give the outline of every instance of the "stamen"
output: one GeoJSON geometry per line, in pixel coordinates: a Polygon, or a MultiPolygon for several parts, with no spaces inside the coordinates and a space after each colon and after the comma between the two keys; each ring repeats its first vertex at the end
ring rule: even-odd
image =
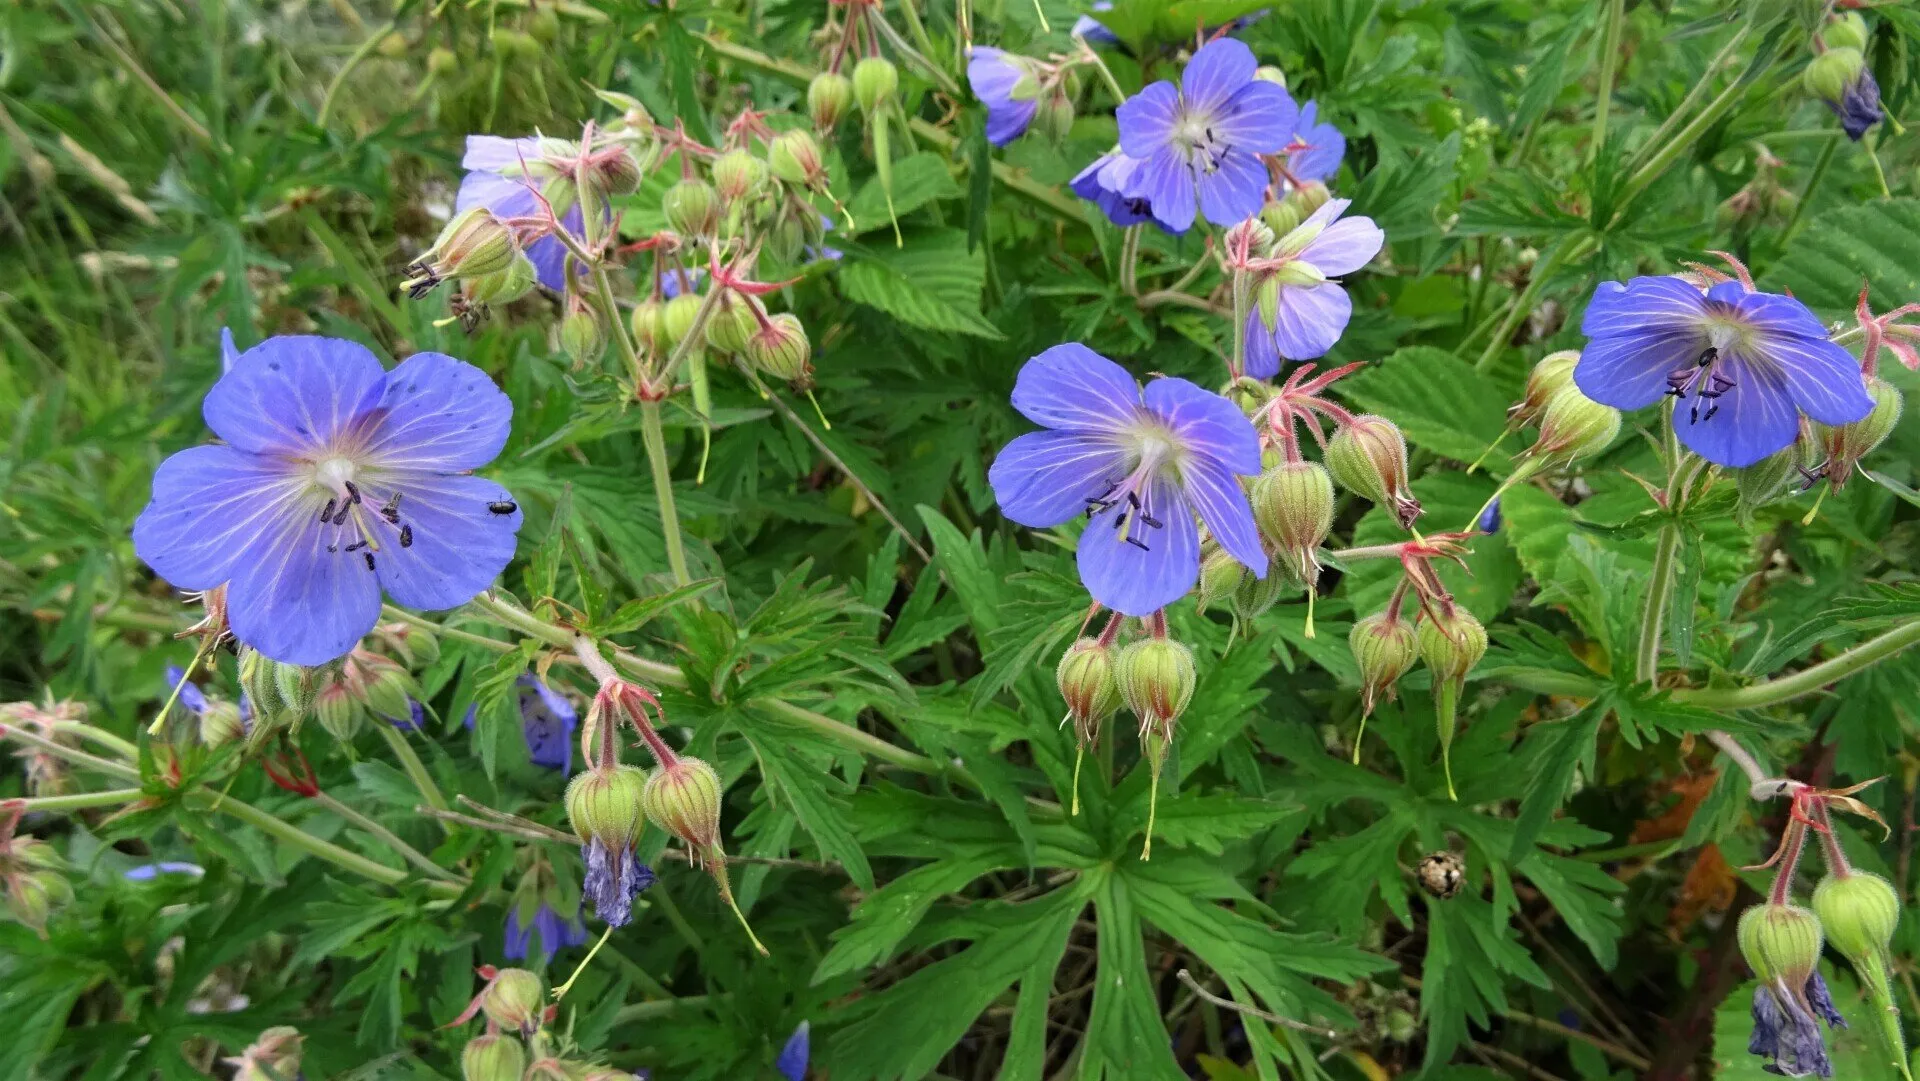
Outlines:
{"type": "Polygon", "coordinates": [[[341,482],[348,493],[350,504],[357,505],[362,502],[362,496],[358,487],[351,480],[345,480],[341,482]]]}
{"type": "Polygon", "coordinates": [[[360,540],[346,545],[345,549],[348,553],[368,547],[368,542],[365,540],[360,540]]]}
{"type": "Polygon", "coordinates": [[[334,499],[329,499],[322,511],[320,517],[321,523],[328,523],[334,513],[337,501],[334,499]]]}
{"type": "Polygon", "coordinates": [[[381,516],[391,524],[396,526],[400,524],[398,509],[401,498],[401,493],[395,491],[380,509],[381,516]]]}
{"type": "Polygon", "coordinates": [[[345,524],[350,514],[351,508],[351,502],[342,505],[334,516],[331,524],[338,526],[345,524]]]}

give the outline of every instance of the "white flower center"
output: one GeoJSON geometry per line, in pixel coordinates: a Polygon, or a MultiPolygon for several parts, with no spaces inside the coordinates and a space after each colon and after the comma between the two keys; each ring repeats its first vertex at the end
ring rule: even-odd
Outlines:
{"type": "Polygon", "coordinates": [[[354,480],[358,473],[358,465],[349,458],[335,456],[323,459],[314,464],[313,473],[315,484],[329,493],[344,495],[348,492],[348,484],[354,480]]]}

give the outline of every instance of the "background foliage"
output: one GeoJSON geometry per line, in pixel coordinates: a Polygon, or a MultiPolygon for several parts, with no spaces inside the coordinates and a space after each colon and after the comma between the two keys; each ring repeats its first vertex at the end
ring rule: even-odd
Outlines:
{"type": "MultiPolygon", "coordinates": [[[[1136,858],[1147,789],[1130,740],[1108,740],[1115,785],[1091,770],[1080,817],[1061,813],[1073,749],[1050,668],[1085,611],[1065,535],[1031,534],[999,518],[984,474],[995,450],[1026,427],[1006,404],[1020,362],[1069,339],[1148,370],[1219,384],[1227,321],[1195,309],[1141,306],[1120,287],[1120,234],[1061,185],[1115,141],[1109,101],[1083,111],[1067,140],[987,147],[979,105],[904,72],[916,145],[895,149],[896,243],[856,124],[830,150],[834,188],[858,224],[835,238],[846,257],[782,293],[811,331],[827,431],[784,389],[775,401],[719,372],[709,459],[690,411],[667,409],[675,489],[707,605],[662,606],[614,638],[654,665],[676,742],[714,761],[730,784],[725,823],[738,892],[772,958],[756,959],[705,879],[676,860],[562,1005],[556,1026],[582,1054],[667,1079],[766,1076],[791,1030],[810,1020],[816,1077],[1093,1078],[1525,1074],[1545,1081],[1752,1071],[1733,921],[1782,822],[1696,733],[1729,727],[1797,778],[1832,785],[1889,776],[1865,795],[1896,829],[1846,835],[1851,853],[1910,892],[1919,656],[1900,655],[1789,705],[1720,713],[1633,685],[1631,657],[1657,522],[1634,476],[1658,472],[1650,442],[1626,437],[1575,476],[1517,489],[1450,587],[1494,633],[1453,758],[1461,801],[1445,798],[1422,671],[1374,718],[1361,766],[1345,760],[1360,703],[1345,631],[1393,589],[1390,565],[1358,562],[1325,584],[1314,638],[1293,598],[1240,634],[1182,604],[1172,622],[1201,658],[1150,863],[1136,858]],[[1439,849],[1465,856],[1467,887],[1446,901],[1419,892],[1411,868],[1439,849]],[[1212,993],[1336,1032],[1332,1038],[1244,1018],[1194,994],[1182,968],[1212,993]]],[[[0,699],[75,699],[129,740],[154,717],[187,615],[133,555],[127,532],[163,455],[204,438],[198,402],[219,371],[219,329],[247,344],[287,331],[354,337],[388,358],[441,349],[486,368],[516,401],[513,441],[492,471],[529,512],[508,590],[582,605],[659,596],[666,568],[654,495],[632,415],[577,395],[547,298],[528,298],[464,335],[437,298],[410,304],[393,287],[447,213],[467,132],[568,134],[597,109],[590,87],[628,92],[704,140],[743,107],[792,108],[819,59],[817,1],[309,3],[29,0],[0,10],[0,611],[0,699]]],[[[1830,320],[1848,316],[1864,277],[1877,310],[1920,298],[1914,139],[1887,123],[1857,147],[1799,86],[1806,34],[1717,2],[1285,0],[1238,34],[1349,138],[1337,189],[1387,230],[1388,253],[1348,283],[1357,311],[1332,360],[1373,362],[1338,388],[1351,405],[1393,417],[1417,449],[1415,490],[1436,529],[1465,524],[1497,481],[1461,468],[1493,442],[1533,360],[1581,344],[1577,316],[1594,283],[1729,251],[1830,320]],[[1718,115],[1677,132],[1662,121],[1710,99],[1718,115]]],[[[313,725],[300,737],[323,788],[471,882],[437,893],[376,839],[248,765],[153,794],[141,811],[29,819],[73,861],[76,896],[48,932],[0,924],[0,1077],[200,1077],[275,1023],[307,1032],[306,1077],[453,1077],[468,1029],[443,1029],[475,991],[474,966],[499,962],[505,908],[532,851],[577,882],[574,849],[435,822],[380,737],[341,746],[313,725]],[[208,790],[257,807],[390,869],[385,882],[312,858],[209,806],[208,790]],[[127,880],[123,871],[164,858],[203,864],[206,876],[127,880]]],[[[1906,425],[1868,463],[1889,484],[1851,483],[1802,523],[1811,498],[1689,526],[1668,637],[1673,686],[1722,687],[1809,663],[1913,617],[1915,428],[1906,425]]],[[[458,613],[422,679],[432,717],[410,741],[441,789],[562,827],[559,775],[528,764],[508,688],[537,653],[458,613]]],[[[1124,87],[1172,74],[1184,33],[1255,5],[1121,0],[1110,22],[1134,49],[1107,55],[1124,87]]],[[[979,40],[1045,56],[1079,13],[1065,0],[994,0],[974,12],[979,40]]],[[[1912,115],[1920,16],[1880,6],[1869,56],[1892,118],[1912,115]]],[[[1386,515],[1353,501],[1334,530],[1354,546],[1392,538],[1386,515]]],[[[1174,277],[1202,243],[1147,233],[1149,265],[1174,277]]],[[[940,62],[957,73],[953,6],[923,10],[940,62]]],[[[658,226],[659,175],[624,205],[629,236],[658,226]]],[[[1847,1077],[1886,1074],[1857,1033],[1836,1054],[1847,1077]]],[[[1911,996],[1912,920],[1896,948],[1899,986],[1911,996]]],[[[1833,974],[1843,1011],[1862,1009],[1844,971],[1833,974]]]]}

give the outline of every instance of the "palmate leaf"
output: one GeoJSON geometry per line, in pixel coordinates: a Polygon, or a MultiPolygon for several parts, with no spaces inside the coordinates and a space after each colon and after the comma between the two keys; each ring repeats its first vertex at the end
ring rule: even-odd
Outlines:
{"type": "Polygon", "coordinates": [[[998,339],[1004,335],[979,313],[985,277],[984,252],[967,250],[965,231],[954,229],[909,232],[904,247],[849,245],[838,282],[848,298],[874,307],[913,327],[998,339]]]}
{"type": "Polygon", "coordinates": [[[1920,269],[1912,255],[1920,246],[1920,199],[1895,198],[1836,208],[1819,215],[1802,230],[1784,256],[1755,282],[1760,289],[1777,292],[1788,291],[1825,319],[1850,317],[1864,282],[1870,287],[1869,302],[1877,313],[1920,298],[1920,269]]]}
{"type": "MultiPolygon", "coordinates": [[[[1460,461],[1473,462],[1502,434],[1507,391],[1446,350],[1416,345],[1399,351],[1344,378],[1336,386],[1340,396],[1365,410],[1392,418],[1403,430],[1411,444],[1460,461]]],[[[1486,457],[1490,466],[1498,467],[1507,459],[1499,449],[1486,457]]],[[[1450,520],[1435,528],[1458,528],[1450,520]]]]}

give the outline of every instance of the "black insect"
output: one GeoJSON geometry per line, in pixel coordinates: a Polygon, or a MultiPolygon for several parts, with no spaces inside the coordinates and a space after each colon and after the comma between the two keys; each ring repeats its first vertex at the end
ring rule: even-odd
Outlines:
{"type": "Polygon", "coordinates": [[[399,544],[401,548],[410,548],[413,540],[412,525],[404,525],[400,528],[399,537],[399,544]]]}
{"type": "Polygon", "coordinates": [[[508,515],[514,513],[517,509],[517,504],[511,500],[490,502],[487,510],[496,515],[508,515]]]}
{"type": "Polygon", "coordinates": [[[371,551],[364,553],[366,564],[369,571],[373,571],[377,568],[374,555],[371,551]]]}

